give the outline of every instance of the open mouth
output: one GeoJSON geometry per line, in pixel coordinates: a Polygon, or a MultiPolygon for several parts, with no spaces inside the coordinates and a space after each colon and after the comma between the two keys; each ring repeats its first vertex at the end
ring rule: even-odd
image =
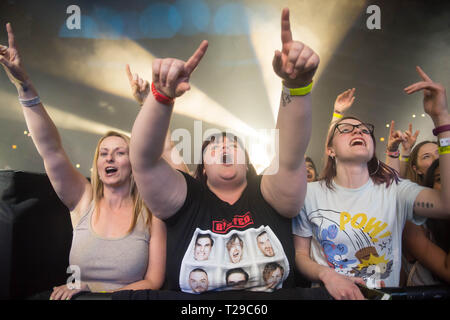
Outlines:
{"type": "Polygon", "coordinates": [[[105,170],[106,174],[109,175],[113,175],[114,173],[118,171],[119,170],[115,167],[108,166],[110,167],[106,167],[105,170]]]}
{"type": "Polygon", "coordinates": [[[222,163],[225,165],[232,165],[233,163],[233,157],[231,155],[224,153],[222,156],[222,163]]]}
{"type": "Polygon", "coordinates": [[[350,146],[366,146],[366,145],[365,141],[361,138],[355,138],[350,141],[350,146]]]}

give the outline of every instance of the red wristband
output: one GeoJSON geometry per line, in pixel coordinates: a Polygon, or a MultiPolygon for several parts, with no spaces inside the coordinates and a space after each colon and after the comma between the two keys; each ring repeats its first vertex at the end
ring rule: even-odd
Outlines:
{"type": "Polygon", "coordinates": [[[152,83],[151,87],[152,93],[157,101],[163,104],[170,105],[171,105],[174,103],[174,99],[172,98],[170,98],[162,94],[157,91],[153,82],[152,83]]]}
{"type": "Polygon", "coordinates": [[[432,130],[434,136],[436,136],[440,133],[447,131],[450,131],[450,124],[446,124],[448,125],[444,125],[434,128],[433,131],[432,130]]]}

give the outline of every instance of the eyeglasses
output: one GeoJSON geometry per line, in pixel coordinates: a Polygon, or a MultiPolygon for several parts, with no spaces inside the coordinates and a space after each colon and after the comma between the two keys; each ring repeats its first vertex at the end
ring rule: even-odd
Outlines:
{"type": "Polygon", "coordinates": [[[362,133],[367,134],[373,134],[374,130],[374,125],[367,123],[360,123],[356,125],[348,123],[340,123],[336,125],[335,130],[337,129],[340,133],[352,133],[356,127],[360,129],[362,133]]]}

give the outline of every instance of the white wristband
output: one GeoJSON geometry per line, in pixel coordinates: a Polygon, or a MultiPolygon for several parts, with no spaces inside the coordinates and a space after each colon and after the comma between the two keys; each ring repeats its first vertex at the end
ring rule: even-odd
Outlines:
{"type": "Polygon", "coordinates": [[[441,147],[445,147],[450,146],[450,138],[448,137],[446,138],[440,138],[439,141],[439,146],[441,147]]]}
{"type": "Polygon", "coordinates": [[[37,96],[31,99],[27,99],[27,100],[19,98],[19,101],[23,107],[31,107],[41,103],[39,96],[37,96]]]}

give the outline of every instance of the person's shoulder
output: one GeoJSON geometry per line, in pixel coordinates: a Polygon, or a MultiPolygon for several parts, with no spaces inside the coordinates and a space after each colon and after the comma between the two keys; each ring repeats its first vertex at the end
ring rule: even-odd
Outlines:
{"type": "Polygon", "coordinates": [[[187,184],[188,188],[191,187],[199,187],[201,188],[203,184],[202,185],[201,181],[194,177],[190,174],[186,172],[176,169],[178,172],[182,174],[187,184]]]}
{"type": "Polygon", "coordinates": [[[321,180],[317,181],[307,183],[307,193],[308,191],[311,192],[322,191],[322,192],[327,189],[327,187],[325,181],[321,180]]]}
{"type": "Polygon", "coordinates": [[[315,199],[319,197],[323,197],[324,195],[328,193],[329,189],[326,185],[325,181],[313,181],[315,182],[311,182],[307,183],[307,189],[306,193],[305,202],[315,199]]]}
{"type": "Polygon", "coordinates": [[[399,181],[397,182],[393,182],[387,187],[385,188],[394,190],[407,189],[412,189],[410,188],[417,189],[423,189],[427,188],[418,184],[417,183],[405,178],[399,178],[399,181]]]}

